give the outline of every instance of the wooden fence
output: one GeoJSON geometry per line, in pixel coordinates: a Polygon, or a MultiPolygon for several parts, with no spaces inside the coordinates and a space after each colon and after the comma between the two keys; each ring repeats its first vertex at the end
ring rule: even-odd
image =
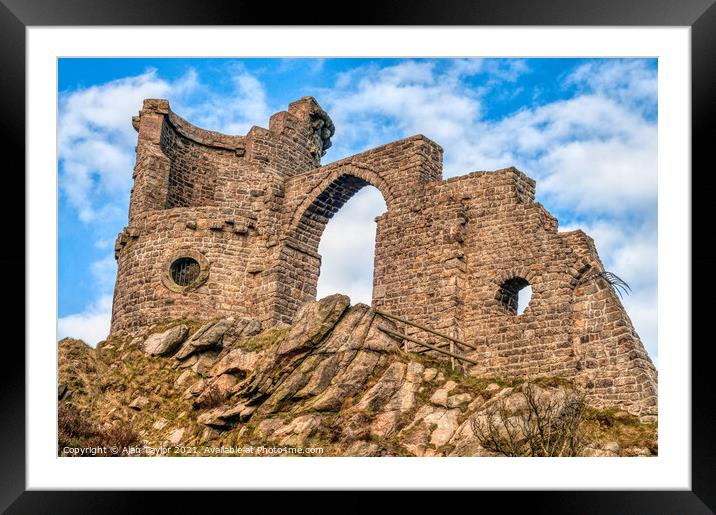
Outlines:
{"type": "Polygon", "coordinates": [[[449,356],[451,359],[451,365],[454,370],[455,366],[455,359],[473,364],[478,364],[474,360],[458,353],[459,349],[457,346],[463,346],[477,350],[476,346],[456,338],[434,330],[425,326],[410,321],[392,314],[376,309],[376,313],[386,318],[394,320],[448,340],[447,342],[435,345],[427,343],[407,335],[379,325],[378,328],[383,332],[395,338],[404,340],[404,351],[411,352],[409,341],[423,347],[415,353],[423,353],[433,351],[449,356]],[[449,346],[449,351],[444,348],[449,346]]]}

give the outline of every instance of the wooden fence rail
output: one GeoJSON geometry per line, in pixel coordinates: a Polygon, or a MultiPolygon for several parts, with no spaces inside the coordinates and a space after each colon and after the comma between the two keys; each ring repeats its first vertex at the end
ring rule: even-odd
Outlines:
{"type": "Polygon", "coordinates": [[[419,324],[391,314],[378,309],[375,309],[376,313],[388,318],[416,327],[425,331],[433,334],[453,341],[458,344],[477,350],[479,349],[475,345],[468,343],[456,338],[434,330],[419,324]]]}
{"type": "MultiPolygon", "coordinates": [[[[381,331],[394,337],[420,345],[422,349],[415,351],[417,353],[421,353],[433,351],[449,356],[451,360],[453,370],[455,366],[454,360],[456,359],[473,364],[477,364],[477,362],[455,352],[455,344],[462,345],[477,350],[476,346],[432,329],[378,309],[374,311],[383,317],[397,321],[417,328],[440,337],[447,339],[450,342],[436,345],[429,344],[407,335],[381,326],[377,326],[381,331]],[[449,351],[444,349],[447,346],[451,347],[449,351]]],[[[409,349],[406,342],[405,351],[408,353],[409,349]]]]}
{"type": "Polygon", "coordinates": [[[471,359],[461,355],[442,349],[438,347],[421,341],[401,333],[396,332],[378,325],[378,327],[380,330],[394,337],[402,339],[408,340],[417,344],[428,348],[432,350],[449,356],[453,358],[468,362],[473,364],[477,364],[477,362],[471,359]]]}

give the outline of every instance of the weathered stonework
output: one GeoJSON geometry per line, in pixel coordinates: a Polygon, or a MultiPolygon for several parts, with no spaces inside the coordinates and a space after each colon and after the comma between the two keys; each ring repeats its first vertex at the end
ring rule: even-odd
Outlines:
{"type": "MultiPolygon", "coordinates": [[[[172,113],[166,100],[146,100],[140,114],[131,121],[139,133],[128,224],[116,240],[118,275],[114,294],[112,334],[128,333],[166,319],[212,319],[229,316],[259,320],[264,328],[292,321],[300,305],[315,298],[321,258],[317,250],[326,223],[356,191],[369,184],[381,191],[388,208],[377,221],[373,306],[477,345],[467,356],[480,363],[467,371],[480,376],[565,376],[582,385],[596,404],[619,406],[643,417],[656,416],[657,373],[612,286],[594,274],[604,270],[591,238],[581,231],[558,232],[556,219],[534,199],[536,182],[514,168],[469,174],[442,180],[442,148],[420,134],[320,167],[320,162],[334,132],[333,123],[312,97],[305,97],[271,117],[268,129],[253,127],[246,136],[229,136],[199,129],[172,113]],[[194,259],[198,276],[186,284],[172,284],[172,263],[181,256],[194,259]],[[515,315],[516,290],[528,283],[533,289],[532,299],[524,314],[515,315]]],[[[427,334],[419,335],[426,341],[435,341],[427,334]]]]}

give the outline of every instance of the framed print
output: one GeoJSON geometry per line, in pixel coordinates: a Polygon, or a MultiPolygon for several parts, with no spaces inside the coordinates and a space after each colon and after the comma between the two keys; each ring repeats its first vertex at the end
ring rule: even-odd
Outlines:
{"type": "Polygon", "coordinates": [[[26,190],[27,255],[8,245],[5,267],[24,268],[27,295],[25,349],[8,345],[8,388],[3,389],[3,508],[10,512],[77,511],[77,503],[129,511],[140,495],[105,490],[468,490],[499,497],[498,491],[551,511],[601,513],[615,511],[709,513],[714,508],[712,414],[708,399],[709,347],[695,330],[708,319],[709,301],[692,295],[704,292],[710,258],[704,242],[708,185],[704,155],[713,136],[716,8],[709,2],[594,5],[553,1],[537,11],[517,2],[403,8],[397,3],[361,13],[348,25],[317,25],[303,13],[246,13],[218,1],[214,8],[148,3],[140,9],[113,2],[97,6],[9,2],[2,6],[3,108],[8,154],[17,157],[26,190]]]}

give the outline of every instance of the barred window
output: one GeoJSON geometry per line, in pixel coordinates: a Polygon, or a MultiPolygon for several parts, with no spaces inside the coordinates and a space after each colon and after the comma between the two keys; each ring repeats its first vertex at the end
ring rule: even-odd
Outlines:
{"type": "Polygon", "coordinates": [[[194,282],[198,278],[200,271],[200,265],[195,259],[188,257],[182,257],[175,260],[171,265],[171,276],[173,281],[180,286],[186,286],[194,282]]]}

